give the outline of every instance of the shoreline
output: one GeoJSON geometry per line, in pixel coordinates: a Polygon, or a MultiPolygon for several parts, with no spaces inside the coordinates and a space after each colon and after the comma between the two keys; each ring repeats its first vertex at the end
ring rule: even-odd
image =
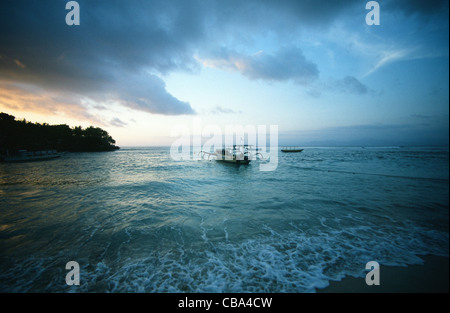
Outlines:
{"type": "Polygon", "coordinates": [[[349,276],[344,277],[341,281],[331,281],[329,286],[321,289],[316,289],[317,293],[449,293],[449,258],[440,256],[426,255],[427,256],[418,256],[425,261],[423,265],[408,265],[407,267],[393,266],[385,266],[380,263],[380,285],[376,285],[368,286],[365,281],[365,277],[357,278],[349,276]]]}

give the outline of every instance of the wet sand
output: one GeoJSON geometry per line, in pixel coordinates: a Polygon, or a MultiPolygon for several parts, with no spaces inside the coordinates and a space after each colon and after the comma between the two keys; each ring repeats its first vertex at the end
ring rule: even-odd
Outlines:
{"type": "Polygon", "coordinates": [[[319,293],[449,293],[449,258],[445,257],[429,256],[420,256],[424,261],[424,265],[411,265],[407,267],[384,266],[380,263],[380,285],[367,286],[364,278],[345,277],[342,281],[336,282],[330,282],[329,286],[325,288],[316,290],[319,293]]]}

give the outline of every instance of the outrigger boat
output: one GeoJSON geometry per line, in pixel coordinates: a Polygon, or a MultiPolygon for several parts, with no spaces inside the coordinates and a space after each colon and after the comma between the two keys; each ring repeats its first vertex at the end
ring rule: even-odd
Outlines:
{"type": "Polygon", "coordinates": [[[0,161],[15,163],[23,162],[40,161],[54,159],[61,157],[61,154],[57,153],[57,151],[55,150],[30,151],[24,150],[20,150],[15,153],[11,154],[10,155],[7,151],[7,155],[4,157],[0,158],[0,161]]]}
{"type": "MultiPolygon", "coordinates": [[[[222,147],[221,149],[217,149],[212,153],[204,151],[201,151],[203,160],[205,157],[205,155],[208,155],[208,160],[213,159],[217,161],[229,163],[240,164],[248,164],[254,159],[253,155],[251,151],[253,146],[245,145],[234,145],[229,147],[222,147]]],[[[256,153],[256,155],[260,153],[256,153]]]]}

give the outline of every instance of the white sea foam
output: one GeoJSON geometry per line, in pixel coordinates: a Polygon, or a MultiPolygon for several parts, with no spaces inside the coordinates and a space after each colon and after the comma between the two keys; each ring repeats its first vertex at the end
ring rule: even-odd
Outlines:
{"type": "Polygon", "coordinates": [[[397,235],[390,235],[383,237],[385,233],[383,229],[377,231],[364,227],[354,227],[340,231],[336,230],[306,236],[304,232],[290,231],[281,233],[266,226],[267,235],[254,239],[235,242],[223,241],[212,246],[205,244],[202,250],[188,250],[183,247],[177,250],[170,250],[163,254],[157,254],[139,259],[127,259],[122,265],[98,263],[86,277],[85,291],[95,290],[102,285],[110,292],[313,292],[318,288],[325,288],[330,281],[340,280],[346,275],[362,278],[365,274],[365,264],[371,260],[376,260],[383,265],[405,266],[409,264],[422,264],[417,254],[437,253],[427,244],[428,240],[446,242],[448,238],[447,234],[434,231],[425,231],[419,227],[405,229],[399,229],[397,235]],[[408,241],[404,240],[405,232],[409,232],[414,239],[408,241]]]}

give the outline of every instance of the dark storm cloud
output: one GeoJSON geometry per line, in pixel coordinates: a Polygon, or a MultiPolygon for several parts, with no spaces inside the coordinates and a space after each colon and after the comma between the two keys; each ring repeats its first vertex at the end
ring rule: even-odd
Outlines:
{"type": "Polygon", "coordinates": [[[365,94],[369,91],[368,90],[367,86],[362,83],[356,78],[352,76],[347,76],[343,78],[335,81],[334,83],[334,87],[338,89],[339,91],[351,93],[356,94],[365,94]]]}
{"type": "MultiPolygon", "coordinates": [[[[201,68],[195,55],[220,47],[225,43],[246,40],[261,32],[275,32],[280,38],[299,27],[308,26],[328,27],[337,18],[358,7],[360,3],[355,0],[328,1],[324,0],[310,1],[286,0],[279,1],[257,0],[237,1],[181,0],[159,1],[154,0],[112,1],[79,0],[81,15],[81,25],[68,27],[65,23],[65,17],[68,12],[65,8],[66,0],[51,0],[31,1],[17,0],[13,1],[2,1],[0,5],[0,79],[24,91],[23,84],[52,92],[60,92],[72,100],[86,98],[104,103],[113,100],[134,109],[152,113],[172,115],[196,113],[189,103],[178,99],[169,93],[160,77],[175,71],[194,72],[201,68]]],[[[319,72],[317,66],[305,57],[300,48],[288,47],[273,53],[262,53],[254,55],[231,55],[221,60],[224,66],[237,66],[230,57],[238,59],[243,67],[237,69],[247,78],[274,81],[292,80],[305,84],[316,79],[319,72]]],[[[80,103],[79,110],[87,110],[80,103]]],[[[220,57],[214,56],[214,60],[218,61],[220,57]]]]}
{"type": "Polygon", "coordinates": [[[126,106],[137,110],[152,113],[158,113],[163,112],[168,115],[187,114],[192,114],[192,109],[189,103],[178,100],[167,92],[166,93],[165,83],[159,78],[153,75],[140,75],[142,76],[128,77],[120,81],[116,95],[117,100],[126,106]]]}
{"type": "Polygon", "coordinates": [[[305,25],[323,27],[331,25],[336,19],[344,14],[348,15],[350,11],[356,10],[360,7],[364,7],[364,3],[359,0],[313,0],[315,1],[307,0],[302,1],[296,0],[281,0],[277,1],[269,0],[262,0],[266,5],[273,10],[279,10],[284,12],[288,16],[294,17],[298,22],[305,25]]]}
{"type": "Polygon", "coordinates": [[[355,77],[348,75],[343,78],[339,79],[334,79],[330,78],[327,82],[319,82],[308,86],[307,94],[315,98],[318,98],[322,96],[323,92],[346,93],[346,94],[363,95],[367,94],[374,91],[371,90],[363,83],[355,77]]]}
{"type": "Polygon", "coordinates": [[[204,65],[233,71],[237,71],[250,79],[274,81],[283,81],[292,80],[302,84],[306,84],[315,80],[319,74],[316,64],[306,59],[301,50],[296,47],[285,47],[272,54],[266,53],[262,51],[249,55],[243,54],[223,48],[209,52],[202,58],[204,65]]]}
{"type": "Polygon", "coordinates": [[[306,84],[315,80],[319,74],[316,64],[306,59],[301,49],[294,47],[284,47],[273,54],[266,53],[262,51],[249,55],[243,54],[224,48],[208,52],[205,57],[200,57],[203,59],[203,63],[207,66],[220,68],[232,71],[237,71],[250,79],[258,80],[258,79],[270,81],[283,81],[292,80],[302,84],[306,84]]]}
{"type": "MultiPolygon", "coordinates": [[[[448,10],[448,0],[435,0],[431,1],[417,0],[387,0],[383,1],[380,1],[380,6],[384,7],[388,10],[394,12],[401,12],[407,15],[432,16],[438,13],[442,13],[448,10]]],[[[447,17],[448,19],[448,12],[447,17]]]]}
{"type": "Polygon", "coordinates": [[[247,66],[242,73],[252,79],[256,79],[275,80],[282,81],[291,79],[302,84],[306,84],[316,79],[319,74],[316,64],[306,59],[301,50],[295,47],[291,47],[287,48],[282,48],[273,55],[264,53],[257,54],[247,60],[247,66]]]}
{"type": "Polygon", "coordinates": [[[167,92],[161,79],[146,72],[153,71],[163,74],[175,70],[192,70],[196,65],[189,47],[200,37],[200,28],[195,19],[187,21],[185,13],[189,11],[181,0],[179,6],[167,7],[161,2],[135,1],[131,4],[126,1],[78,1],[81,8],[81,25],[69,27],[65,23],[65,1],[10,1],[0,9],[0,78],[11,81],[23,82],[53,91],[58,91],[95,99],[101,96],[111,95],[132,107],[153,113],[168,114],[194,114],[193,110],[188,103],[178,100],[167,92]],[[123,82],[134,81],[136,77],[144,78],[129,89],[125,100],[117,91],[124,89],[123,82]],[[150,97],[144,102],[137,100],[146,96],[150,97]],[[135,99],[130,95],[132,90],[135,95],[135,99]]]}

